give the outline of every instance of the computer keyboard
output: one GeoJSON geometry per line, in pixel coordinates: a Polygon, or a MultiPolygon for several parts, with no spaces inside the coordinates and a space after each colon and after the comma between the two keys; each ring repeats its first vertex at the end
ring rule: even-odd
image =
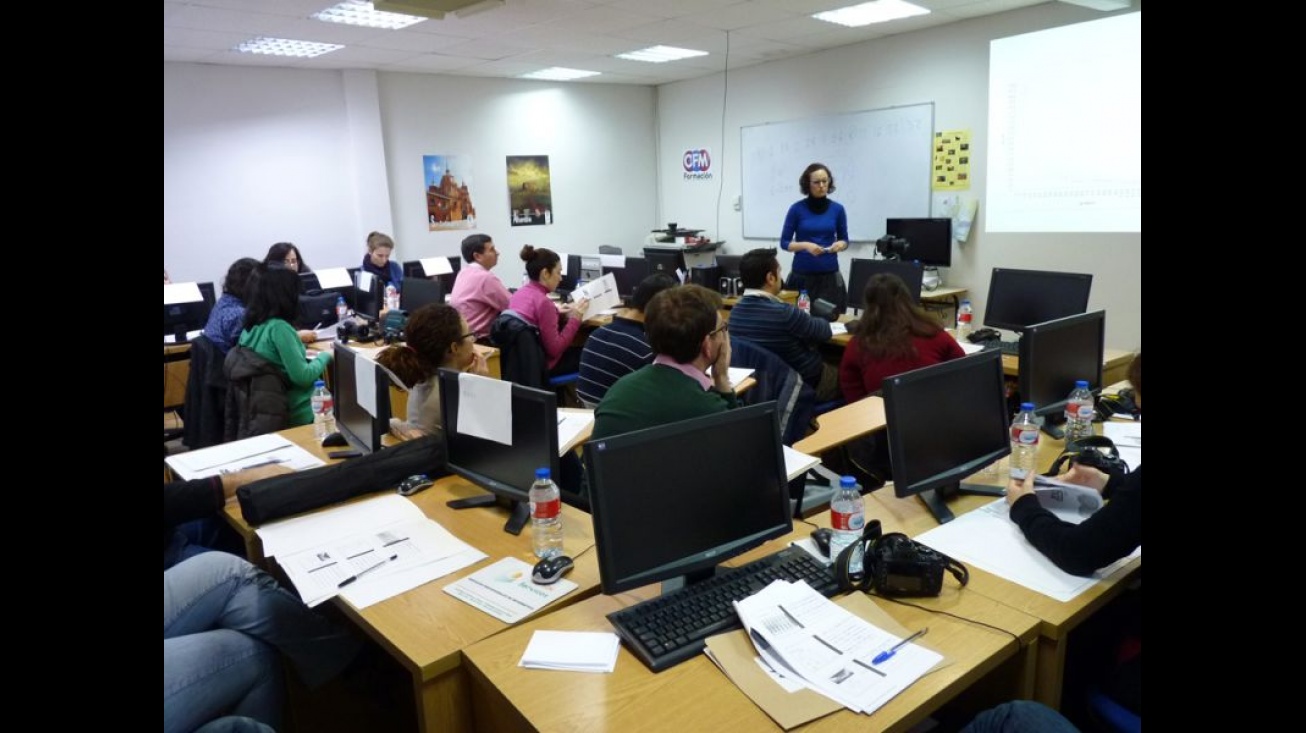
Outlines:
{"type": "Polygon", "coordinates": [[[983,342],[983,351],[1000,350],[1003,354],[1019,356],[1019,341],[994,341],[983,342]]]}
{"type": "Polygon", "coordinates": [[[827,597],[834,595],[838,589],[831,570],[802,549],[790,547],[737,568],[719,568],[716,575],[712,578],[610,614],[607,617],[630,650],[654,672],[663,671],[702,652],[706,637],[742,627],[732,603],[762,590],[774,580],[803,581],[827,597]]]}

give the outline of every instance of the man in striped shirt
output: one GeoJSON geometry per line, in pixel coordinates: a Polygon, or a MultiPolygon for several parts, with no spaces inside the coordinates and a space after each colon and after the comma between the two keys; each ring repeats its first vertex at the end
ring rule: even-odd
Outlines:
{"type": "Polygon", "coordinates": [[[592,332],[587,339],[581,356],[577,392],[584,405],[589,408],[595,408],[613,384],[622,377],[652,362],[655,357],[644,330],[644,308],[654,295],[677,284],[676,279],[665,273],[657,272],[644,279],[633,292],[631,307],[619,312],[610,323],[592,332]]]}

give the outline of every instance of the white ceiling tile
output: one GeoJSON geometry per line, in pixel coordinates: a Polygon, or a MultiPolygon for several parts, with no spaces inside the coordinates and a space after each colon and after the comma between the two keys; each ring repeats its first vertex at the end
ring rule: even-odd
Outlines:
{"type": "Polygon", "coordinates": [[[628,9],[651,14],[666,18],[678,18],[735,4],[739,4],[747,0],[614,0],[605,4],[615,7],[628,9]]]}
{"type": "Polygon", "coordinates": [[[482,63],[482,59],[436,54],[425,54],[418,56],[413,56],[398,63],[387,66],[387,68],[427,72],[443,72],[466,69],[482,63]]]}
{"type": "Polygon", "coordinates": [[[187,47],[199,49],[220,50],[228,49],[250,38],[250,33],[228,32],[215,32],[183,28],[171,28],[165,27],[164,40],[166,46],[187,47]]]}
{"type": "Polygon", "coordinates": [[[513,43],[491,39],[480,39],[452,45],[442,51],[444,55],[469,57],[480,60],[495,60],[518,55],[535,49],[513,43]]]}
{"type": "Polygon", "coordinates": [[[753,25],[772,22],[784,19],[796,19],[800,15],[782,9],[753,2],[746,2],[700,13],[696,13],[687,19],[696,24],[724,30],[735,30],[753,25]]]}

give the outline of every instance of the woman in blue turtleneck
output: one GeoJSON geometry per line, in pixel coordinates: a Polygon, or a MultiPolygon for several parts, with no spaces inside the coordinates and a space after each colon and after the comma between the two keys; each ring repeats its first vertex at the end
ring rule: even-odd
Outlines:
{"type": "Polygon", "coordinates": [[[794,253],[791,272],[785,287],[794,290],[806,290],[812,302],[820,298],[835,304],[838,314],[845,312],[847,301],[846,285],[839,269],[837,253],[848,248],[848,232],[846,211],[842,205],[827,198],[835,189],[834,179],[828,168],[823,163],[812,163],[803,172],[799,180],[800,190],[807,197],[793,204],[786,215],[780,241],[781,248],[794,253]]]}
{"type": "Polygon", "coordinates": [[[379,279],[382,285],[393,283],[397,289],[402,286],[403,274],[403,268],[399,263],[390,260],[395,244],[391,236],[374,231],[368,235],[367,242],[368,251],[363,258],[362,269],[372,274],[379,279]]]}

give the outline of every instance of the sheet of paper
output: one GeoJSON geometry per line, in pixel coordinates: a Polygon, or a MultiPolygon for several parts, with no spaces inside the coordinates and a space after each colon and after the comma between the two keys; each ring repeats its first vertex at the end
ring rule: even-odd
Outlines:
{"type": "Polygon", "coordinates": [[[965,339],[962,339],[957,342],[962,349],[964,354],[968,355],[976,353],[983,350],[984,348],[983,344],[976,343],[972,343],[965,339]]]}
{"type": "Polygon", "coordinates": [[[408,498],[392,493],[303,515],[264,524],[256,529],[262,543],[265,556],[274,557],[304,552],[338,538],[362,533],[379,531],[385,527],[423,520],[426,515],[408,498]]]}
{"type": "Polygon", "coordinates": [[[377,370],[374,362],[365,362],[357,365],[354,371],[355,393],[359,405],[363,407],[369,415],[375,418],[377,414],[377,370]]]}
{"type": "Polygon", "coordinates": [[[393,597],[479,562],[489,556],[469,545],[468,549],[440,560],[408,568],[397,568],[392,572],[363,584],[353,584],[342,590],[339,594],[356,607],[362,609],[393,597]]]}
{"type": "Polygon", "coordinates": [[[445,592],[507,623],[515,623],[577,588],[577,584],[564,578],[549,585],[537,585],[531,581],[532,566],[517,558],[507,557],[462,579],[444,587],[445,592]]]}
{"type": "Polygon", "coordinates": [[[557,253],[560,259],[561,270],[561,274],[565,276],[568,275],[568,265],[569,255],[559,251],[557,253]]]}
{"type": "Polygon", "coordinates": [[[533,634],[519,662],[519,666],[526,668],[610,673],[614,670],[619,650],[619,636],[609,632],[577,632],[537,630],[533,634]]]}
{"type": "Polygon", "coordinates": [[[589,311],[600,311],[618,307],[621,302],[614,276],[610,273],[577,288],[572,294],[572,299],[576,301],[580,297],[587,298],[589,302],[589,311]]]}
{"type": "Polygon", "coordinates": [[[453,273],[452,265],[448,257],[430,257],[419,259],[422,265],[425,273],[428,278],[433,276],[451,274],[453,273]]]}
{"type": "Polygon", "coordinates": [[[459,398],[455,425],[457,432],[487,439],[506,445],[512,445],[512,382],[462,372],[459,376],[459,398]]]}
{"type": "Polygon", "coordinates": [[[164,305],[170,305],[203,301],[203,297],[197,283],[193,282],[173,283],[164,285],[164,305]]]}
{"type": "Polygon", "coordinates": [[[924,533],[914,539],[965,563],[972,564],[1010,581],[1063,602],[1069,601],[1141,553],[1141,547],[1128,557],[1099,570],[1091,577],[1074,576],[1059,569],[1027,541],[1018,527],[1010,518],[1005,499],[998,499],[980,508],[961,515],[952,521],[924,533]]]}
{"type": "Polygon", "coordinates": [[[347,268],[326,268],[328,269],[316,270],[313,272],[317,276],[320,289],[326,289],[348,287],[354,285],[349,275],[347,268]]]}
{"type": "Polygon", "coordinates": [[[625,258],[624,254],[600,254],[599,256],[602,268],[625,268],[625,258]]]}
{"type": "Polygon", "coordinates": [[[844,335],[848,333],[846,323],[840,322],[830,322],[832,336],[844,335]]]}
{"type": "Polygon", "coordinates": [[[594,424],[595,418],[592,410],[562,412],[561,409],[558,413],[558,434],[559,456],[564,455],[569,450],[569,446],[573,448],[578,436],[587,428],[594,424]]]}
{"type": "MultiPolygon", "coordinates": [[[[202,329],[186,331],[186,340],[189,341],[193,340],[203,333],[202,329]]],[[[178,340],[175,334],[165,334],[163,337],[163,343],[168,344],[177,343],[178,340]]]]}
{"type": "Polygon", "coordinates": [[[357,280],[356,287],[360,290],[368,292],[372,290],[374,283],[374,277],[372,273],[365,270],[359,270],[357,274],[357,280]]]}
{"type": "MultiPolygon", "coordinates": [[[[750,368],[736,367],[729,367],[728,372],[728,376],[732,388],[738,388],[743,381],[752,376],[755,370],[750,368]]],[[[706,372],[710,377],[713,374],[711,365],[706,372]]]]}
{"type": "Polygon", "coordinates": [[[1036,497],[1041,505],[1065,521],[1076,524],[1086,519],[1102,507],[1103,501],[1101,494],[1092,488],[1069,483],[1052,478],[1036,475],[1034,480],[1036,497]]]}
{"type": "Polygon", "coordinates": [[[821,459],[798,451],[788,446],[782,446],[787,480],[791,481],[804,473],[809,469],[821,463],[821,459]]]}
{"type": "Polygon", "coordinates": [[[326,465],[323,461],[280,435],[267,434],[203,449],[169,456],[165,461],[180,478],[190,480],[228,473],[255,466],[277,463],[293,470],[301,470],[326,465]]]}
{"type": "Polygon", "coordinates": [[[316,340],[321,341],[326,341],[335,340],[338,334],[338,330],[339,324],[333,324],[316,329],[315,334],[316,340]]]}

